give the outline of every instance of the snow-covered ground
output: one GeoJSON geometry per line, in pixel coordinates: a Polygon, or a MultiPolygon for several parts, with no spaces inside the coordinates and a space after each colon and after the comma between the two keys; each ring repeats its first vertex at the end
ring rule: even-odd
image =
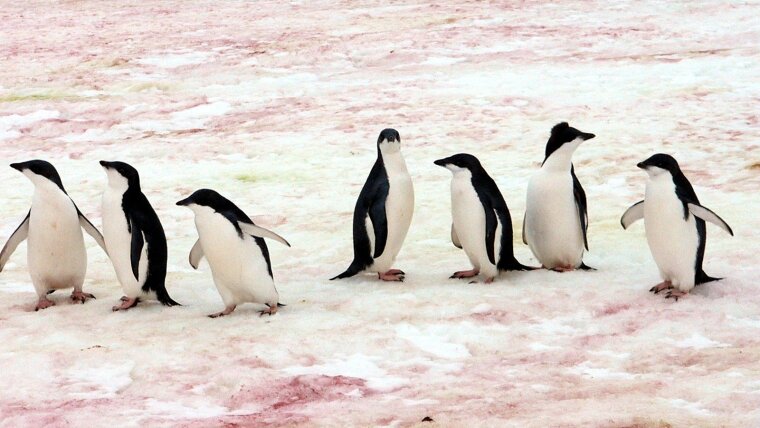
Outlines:
{"type": "MultiPolygon", "coordinates": [[[[107,180],[97,160],[125,160],[140,169],[144,189],[163,220],[169,240],[169,292],[185,306],[170,309],[151,303],[125,313],[110,313],[121,292],[110,262],[88,236],[89,268],[84,288],[98,297],[82,306],[69,304],[66,293],[54,293],[55,307],[36,313],[23,244],[0,275],[0,412],[3,426],[409,426],[429,415],[439,426],[760,426],[760,215],[760,34],[758,2],[631,1],[408,3],[385,2],[175,1],[135,2],[4,2],[0,8],[0,158],[3,164],[43,157],[56,165],[71,196],[96,225],[100,225],[100,195],[107,180]],[[561,120],[598,136],[577,151],[574,164],[589,197],[590,248],[586,261],[598,271],[560,274],[544,271],[503,275],[492,286],[447,279],[453,271],[469,267],[465,255],[449,243],[449,174],[431,161],[461,151],[477,155],[497,181],[512,211],[518,259],[536,265],[520,236],[527,179],[540,163],[550,127],[561,120]],[[733,239],[709,224],[705,271],[724,278],[675,303],[646,291],[659,280],[640,223],[624,232],[617,221],[625,209],[643,196],[645,176],[634,164],[659,150],[677,157],[703,202],[734,226],[733,239]],[[223,308],[205,261],[193,272],[186,259],[196,235],[191,212],[173,203],[201,186],[216,189],[291,242],[292,248],[270,243],[276,282],[286,308],[272,318],[260,318],[251,304],[220,320],[204,317],[223,308]],[[374,160],[377,134],[386,126],[398,128],[417,193],[415,219],[396,265],[408,273],[404,284],[380,283],[371,276],[330,282],[351,260],[351,215],[356,196],[374,160]]],[[[32,186],[19,172],[0,166],[0,240],[4,243],[29,208],[32,186]]]]}

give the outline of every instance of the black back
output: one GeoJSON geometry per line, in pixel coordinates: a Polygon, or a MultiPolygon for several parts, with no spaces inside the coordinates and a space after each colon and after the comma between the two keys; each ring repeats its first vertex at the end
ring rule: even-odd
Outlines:
{"type": "Polygon", "coordinates": [[[372,265],[374,258],[379,257],[384,252],[387,241],[387,219],[385,209],[385,205],[389,190],[389,182],[379,145],[384,141],[400,141],[400,135],[395,129],[387,128],[380,132],[377,141],[377,158],[360,193],[355,206],[353,218],[353,236],[354,258],[347,270],[330,280],[346,278],[353,276],[372,265]],[[366,227],[366,219],[369,215],[372,224],[375,241],[375,249],[371,248],[371,244],[366,227]]]}
{"type": "MultiPolygon", "coordinates": [[[[184,205],[195,204],[209,207],[224,217],[230,222],[237,232],[240,239],[244,238],[244,233],[237,222],[254,225],[256,224],[238,207],[234,203],[215,191],[210,189],[199,189],[187,198],[177,203],[179,205],[184,205]]],[[[262,238],[250,235],[259,247],[266,262],[269,275],[273,279],[270,256],[265,240],[262,238]]]]}
{"type": "MultiPolygon", "coordinates": [[[[675,158],[667,154],[659,153],[652,156],[638,165],[643,166],[652,166],[664,169],[670,172],[675,188],[676,195],[682,204],[684,212],[684,220],[687,220],[689,215],[688,203],[701,205],[694,189],[690,182],[681,170],[679,165],[675,158]]],[[[706,224],[704,220],[694,216],[697,231],[699,239],[698,248],[695,263],[695,285],[717,280],[722,279],[708,276],[704,271],[702,266],[706,247],[706,224]]]]}
{"type": "Polygon", "coordinates": [[[486,219],[486,231],[485,236],[487,253],[490,261],[496,265],[499,270],[528,270],[532,268],[523,265],[515,259],[513,247],[513,233],[511,216],[506,203],[496,183],[482,166],[479,160],[473,155],[462,153],[434,162],[441,167],[449,164],[468,169],[472,174],[471,182],[484,211],[486,219]],[[502,233],[500,239],[500,251],[498,260],[496,260],[494,252],[497,227],[500,222],[502,226],[502,233]]]}

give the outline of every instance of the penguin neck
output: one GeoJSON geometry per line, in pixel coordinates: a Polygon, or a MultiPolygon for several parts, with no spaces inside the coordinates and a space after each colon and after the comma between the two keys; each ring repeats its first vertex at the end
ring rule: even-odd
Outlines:
{"type": "Polygon", "coordinates": [[[544,170],[550,171],[569,172],[572,166],[572,156],[580,143],[566,143],[549,155],[545,160],[541,168],[544,170]]]}
{"type": "Polygon", "coordinates": [[[391,150],[385,151],[380,148],[379,157],[383,162],[386,172],[389,176],[392,175],[404,174],[408,175],[407,167],[403,156],[399,150],[391,150]]]}

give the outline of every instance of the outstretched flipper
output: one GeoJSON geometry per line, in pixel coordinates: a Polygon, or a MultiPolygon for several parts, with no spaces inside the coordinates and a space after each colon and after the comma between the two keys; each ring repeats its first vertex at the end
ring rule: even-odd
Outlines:
{"type": "Polygon", "coordinates": [[[84,230],[88,234],[93,238],[108,256],[106,245],[103,237],[99,230],[87,219],[81,211],[77,207],[77,211],[80,225],[84,230]]]}
{"type": "Polygon", "coordinates": [[[27,239],[29,228],[29,224],[30,212],[29,212],[7,241],[0,253],[0,271],[1,273],[7,261],[20,243],[27,239]]]}
{"type": "Polygon", "coordinates": [[[707,208],[696,203],[691,202],[687,204],[688,208],[692,215],[701,219],[705,221],[710,222],[718,226],[728,233],[732,236],[734,235],[732,230],[728,224],[725,221],[712,211],[707,208]]]}
{"type": "Polygon", "coordinates": [[[197,270],[200,262],[204,255],[202,247],[199,238],[195,243],[191,249],[189,256],[189,262],[192,267],[197,270]]]}
{"type": "Polygon", "coordinates": [[[285,245],[291,248],[291,245],[282,237],[274,232],[260,226],[243,222],[237,222],[242,231],[246,233],[255,237],[272,239],[285,245]]]}
{"type": "Polygon", "coordinates": [[[622,228],[626,229],[632,224],[640,219],[644,218],[644,199],[634,204],[628,208],[622,216],[620,221],[622,228]]]}

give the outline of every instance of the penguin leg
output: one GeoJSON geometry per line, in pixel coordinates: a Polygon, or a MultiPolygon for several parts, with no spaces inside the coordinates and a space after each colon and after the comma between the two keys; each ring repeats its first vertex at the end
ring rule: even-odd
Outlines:
{"type": "Polygon", "coordinates": [[[650,289],[649,291],[655,293],[653,294],[657,294],[662,291],[667,289],[671,289],[674,288],[671,282],[672,281],[662,281],[664,282],[658,284],[650,289]]]}
{"type": "Polygon", "coordinates": [[[232,313],[235,309],[237,305],[232,305],[227,307],[226,306],[225,310],[220,312],[208,315],[209,318],[216,318],[228,315],[232,313]]]}
{"type": "Polygon", "coordinates": [[[35,307],[35,311],[39,311],[39,310],[48,308],[55,305],[55,303],[47,298],[46,295],[44,296],[39,297],[37,305],[35,307]]]}
{"type": "Polygon", "coordinates": [[[139,302],[139,298],[131,298],[124,296],[119,300],[123,303],[112,307],[112,311],[118,311],[127,310],[131,308],[136,306],[139,302]]]}
{"type": "Polygon", "coordinates": [[[403,270],[395,269],[391,269],[387,271],[386,274],[401,275],[405,275],[405,272],[401,271],[403,270]]]}
{"type": "Polygon", "coordinates": [[[273,305],[267,304],[265,305],[269,308],[264,310],[259,311],[260,317],[266,314],[270,316],[277,313],[278,309],[278,305],[273,305]]]}
{"type": "Polygon", "coordinates": [[[70,297],[71,297],[72,302],[79,303],[85,303],[86,300],[91,299],[95,299],[94,295],[89,293],[85,293],[81,290],[75,289],[72,293],[70,297]]]}
{"type": "Polygon", "coordinates": [[[679,298],[687,296],[690,293],[678,290],[669,290],[665,297],[666,299],[671,298],[675,299],[677,302],[679,298]]]}
{"type": "Polygon", "coordinates": [[[455,279],[470,278],[476,276],[480,273],[480,269],[471,269],[473,270],[465,271],[458,271],[451,275],[450,278],[455,279]]]}
{"type": "Polygon", "coordinates": [[[404,278],[404,274],[402,273],[393,273],[394,270],[390,270],[384,273],[378,273],[378,277],[380,280],[387,281],[403,282],[404,278]]]}

